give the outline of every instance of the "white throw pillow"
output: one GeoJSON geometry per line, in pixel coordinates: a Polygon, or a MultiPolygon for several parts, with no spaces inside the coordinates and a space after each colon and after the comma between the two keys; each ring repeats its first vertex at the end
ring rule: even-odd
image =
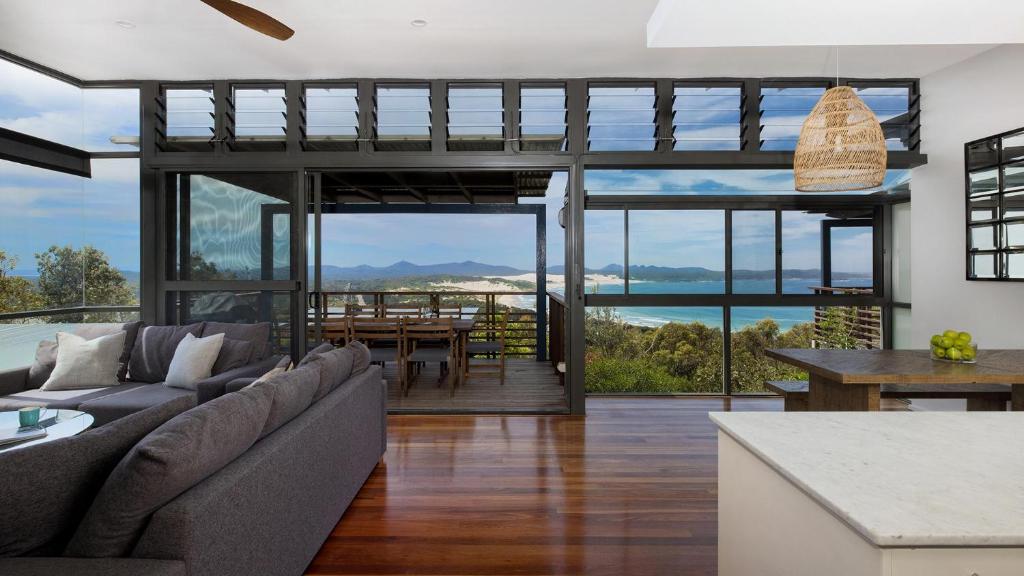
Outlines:
{"type": "Polygon", "coordinates": [[[57,332],[57,358],[55,368],[45,383],[41,386],[41,390],[70,390],[114,386],[121,384],[117,379],[126,333],[121,331],[117,333],[88,340],[80,336],[64,332],[57,332]]]}
{"type": "Polygon", "coordinates": [[[188,334],[179,343],[172,358],[164,384],[173,387],[195,390],[197,382],[210,377],[224,340],[225,335],[222,333],[202,338],[196,338],[193,334],[188,334]]]}

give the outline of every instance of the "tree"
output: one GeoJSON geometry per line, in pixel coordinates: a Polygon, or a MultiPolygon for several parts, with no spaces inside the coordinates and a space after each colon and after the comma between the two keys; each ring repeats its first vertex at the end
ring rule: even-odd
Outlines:
{"type": "Polygon", "coordinates": [[[32,283],[27,279],[12,274],[17,264],[17,259],[12,256],[8,256],[5,251],[0,250],[0,313],[17,312],[42,308],[44,303],[43,299],[36,291],[32,283]]]}
{"type": "MultiPolygon", "coordinates": [[[[51,246],[46,252],[35,254],[39,273],[39,292],[48,308],[58,308],[85,305],[131,305],[137,303],[134,291],[123,274],[111,265],[106,254],[90,245],[77,250],[69,245],[63,247],[51,246]]],[[[84,315],[69,320],[80,322],[84,319],[84,315]]]]}

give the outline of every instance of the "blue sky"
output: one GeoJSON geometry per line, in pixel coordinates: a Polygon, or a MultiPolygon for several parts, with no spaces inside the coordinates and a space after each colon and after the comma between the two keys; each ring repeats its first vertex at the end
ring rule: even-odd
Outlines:
{"type": "MultiPolygon", "coordinates": [[[[93,245],[105,251],[116,268],[139,270],[138,159],[93,160],[93,179],[84,179],[0,161],[0,211],[4,216],[0,234],[0,248],[17,258],[20,270],[35,269],[34,254],[54,245],[93,245]]],[[[472,216],[430,215],[355,216],[338,214],[324,216],[324,262],[339,266],[370,265],[385,266],[400,260],[423,264],[469,260],[532,269],[534,264],[534,228],[531,216],[507,215],[472,216]]],[[[81,90],[0,60],[0,126],[90,150],[127,149],[109,142],[112,135],[138,135],[138,93],[132,90],[81,90]]],[[[722,211],[631,213],[631,264],[670,266],[700,266],[721,271],[724,264],[724,228],[722,211]]],[[[793,192],[790,170],[603,170],[587,172],[585,185],[589,194],[783,194],[793,192]]],[[[597,267],[624,262],[622,212],[588,210],[586,222],[586,266],[597,267]]],[[[818,268],[820,216],[787,213],[783,226],[784,268],[818,268]]],[[[734,232],[734,259],[738,268],[766,268],[774,264],[768,250],[774,231],[764,214],[738,217],[734,232]]],[[[555,173],[545,198],[522,200],[546,204],[549,265],[561,265],[564,259],[564,239],[556,218],[565,191],[566,173],[555,173]]],[[[862,229],[835,237],[835,270],[856,272],[870,270],[869,235],[862,229]]],[[[228,224],[210,229],[225,236],[213,242],[227,247],[249,243],[253,230],[228,224]]],[[[246,251],[209,245],[225,267],[247,267],[257,261],[246,251]]],[[[909,179],[908,171],[891,171],[886,186],[909,179]]],[[[221,213],[217,221],[232,219],[221,213]]]]}

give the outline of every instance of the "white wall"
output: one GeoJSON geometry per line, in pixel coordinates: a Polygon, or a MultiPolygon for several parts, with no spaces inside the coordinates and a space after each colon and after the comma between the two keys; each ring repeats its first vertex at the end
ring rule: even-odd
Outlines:
{"type": "Polygon", "coordinates": [[[950,328],[972,331],[982,348],[1024,348],[1024,283],[965,281],[965,236],[964,143],[1024,126],[1024,46],[1002,46],[921,79],[922,149],[928,156],[928,165],[913,170],[912,186],[914,202],[911,218],[912,280],[912,337],[916,348],[925,348],[931,334],[950,328]]]}

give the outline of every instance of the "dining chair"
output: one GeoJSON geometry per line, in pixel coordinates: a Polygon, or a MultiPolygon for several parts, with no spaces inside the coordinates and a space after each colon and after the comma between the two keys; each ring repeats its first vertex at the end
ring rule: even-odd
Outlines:
{"type": "Polygon", "coordinates": [[[461,319],[463,313],[461,304],[446,304],[438,307],[436,317],[441,318],[461,319]]]}
{"type": "Polygon", "coordinates": [[[476,322],[470,331],[466,345],[464,373],[466,378],[476,375],[498,375],[500,384],[504,386],[506,369],[506,337],[508,329],[509,312],[505,311],[500,320],[496,315],[491,315],[482,320],[476,322]],[[485,360],[477,363],[471,363],[472,356],[483,356],[485,360]]]}
{"type": "Polygon", "coordinates": [[[418,318],[422,317],[424,308],[429,306],[422,303],[414,302],[388,304],[385,308],[384,316],[395,318],[418,318]]]}
{"type": "Polygon", "coordinates": [[[405,390],[406,396],[416,376],[414,369],[417,365],[428,363],[439,363],[439,384],[446,379],[450,395],[454,397],[455,377],[461,374],[461,367],[457,362],[457,346],[452,318],[402,318],[402,331],[404,342],[403,374],[409,384],[405,390]],[[421,345],[428,343],[432,345],[421,345]]]}
{"type": "Polygon", "coordinates": [[[403,369],[404,365],[403,328],[402,323],[399,319],[391,318],[372,318],[356,316],[347,317],[348,329],[348,340],[361,342],[367,346],[370,352],[370,361],[385,366],[387,362],[395,362],[401,390],[406,391],[406,380],[403,369]]]}
{"type": "Polygon", "coordinates": [[[337,346],[343,346],[349,342],[349,322],[347,317],[339,317],[335,316],[322,319],[321,324],[321,337],[322,341],[331,343],[337,346]]]}

